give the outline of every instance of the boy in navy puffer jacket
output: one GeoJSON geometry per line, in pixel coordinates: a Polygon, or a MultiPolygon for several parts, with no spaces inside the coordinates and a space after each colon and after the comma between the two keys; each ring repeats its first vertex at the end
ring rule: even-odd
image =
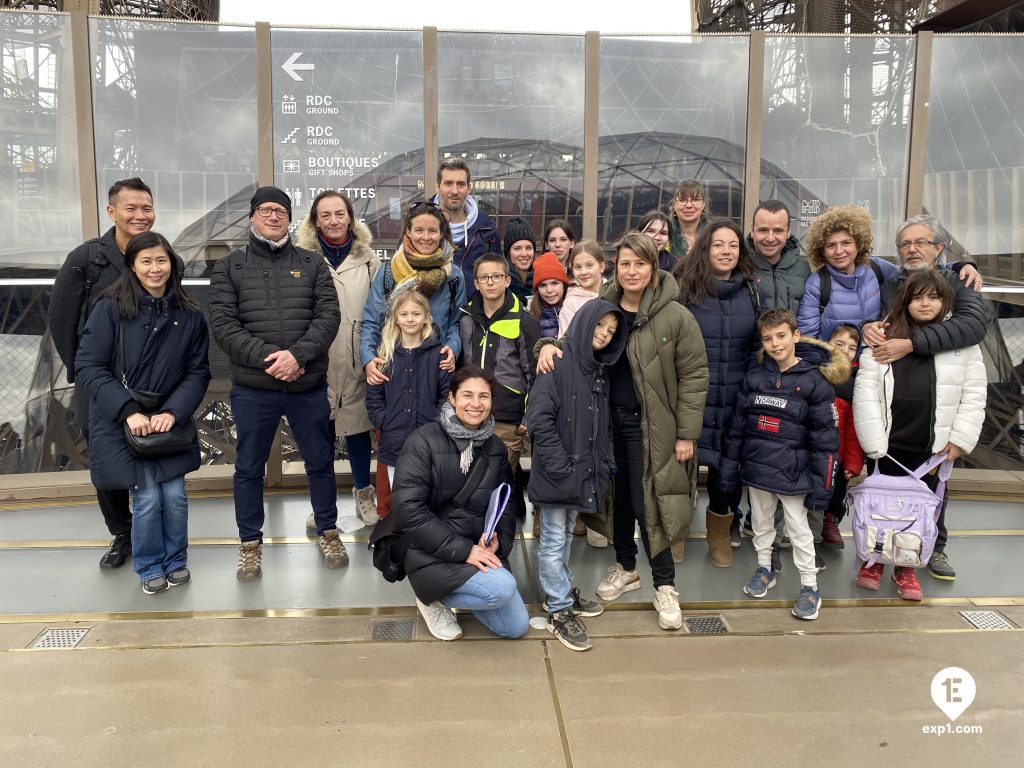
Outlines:
{"type": "Polygon", "coordinates": [[[727,440],[723,444],[720,486],[727,491],[738,489],[740,482],[748,486],[758,567],[743,591],[753,597],[764,597],[776,581],[771,565],[771,551],[774,538],[774,511],[778,500],[782,503],[792,543],[794,562],[800,573],[801,592],[792,612],[795,617],[810,620],[817,618],[821,599],[817,586],[813,538],[808,521],[808,509],[823,510],[831,498],[838,461],[838,420],[835,412],[833,387],[849,376],[849,360],[826,344],[813,339],[802,343],[794,314],[786,309],[773,309],[759,318],[758,329],[765,352],[760,364],[752,367],[744,378],[727,440]]]}

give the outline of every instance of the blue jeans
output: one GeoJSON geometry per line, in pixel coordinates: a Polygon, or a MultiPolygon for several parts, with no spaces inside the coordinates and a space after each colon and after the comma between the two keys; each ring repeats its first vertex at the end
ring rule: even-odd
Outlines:
{"type": "Polygon", "coordinates": [[[264,521],[263,486],[266,465],[276,430],[282,416],[287,418],[304,464],[309,483],[310,495],[318,535],[336,527],[337,518],[336,491],[330,423],[330,411],[325,386],[306,392],[290,392],[279,390],[262,390],[233,384],[231,390],[231,404],[237,431],[236,460],[233,484],[236,521],[241,541],[262,541],[262,526],[264,521]]]}
{"type": "Polygon", "coordinates": [[[505,568],[487,571],[479,571],[440,601],[448,608],[470,610],[483,625],[500,637],[517,638],[524,636],[529,628],[529,616],[516,584],[515,577],[505,568]]]}
{"type": "Polygon", "coordinates": [[[570,593],[573,577],[569,564],[572,536],[578,512],[563,508],[545,506],[540,511],[540,539],[538,555],[540,584],[547,596],[548,609],[551,614],[572,607],[573,601],[570,593]]]}
{"type": "Polygon", "coordinates": [[[134,568],[141,582],[165,575],[186,566],[188,536],[187,529],[188,505],[183,476],[176,477],[162,483],[154,481],[153,463],[139,460],[143,470],[145,486],[131,489],[132,502],[132,516],[131,537],[134,568]]]}

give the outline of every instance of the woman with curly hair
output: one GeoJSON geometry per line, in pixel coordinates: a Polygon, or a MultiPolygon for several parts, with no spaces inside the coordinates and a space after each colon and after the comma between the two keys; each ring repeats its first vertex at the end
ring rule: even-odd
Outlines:
{"type": "Polygon", "coordinates": [[[894,279],[899,273],[899,267],[872,255],[871,219],[867,210],[854,204],[832,208],[812,222],[807,239],[808,260],[815,271],[808,277],[798,311],[798,324],[801,334],[827,340],[838,325],[851,324],[858,326],[866,320],[878,317],[881,311],[880,285],[888,279],[894,279]]]}

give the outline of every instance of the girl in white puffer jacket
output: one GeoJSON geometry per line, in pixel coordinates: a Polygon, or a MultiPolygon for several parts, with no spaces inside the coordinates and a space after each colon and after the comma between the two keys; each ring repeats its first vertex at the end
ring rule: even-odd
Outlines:
{"type": "MultiPolygon", "coordinates": [[[[870,348],[863,349],[854,391],[853,413],[856,432],[872,472],[876,461],[882,474],[899,475],[906,474],[890,458],[913,470],[938,452],[953,460],[974,449],[984,420],[987,388],[986,371],[979,345],[930,356],[911,354],[896,361],[876,360],[870,348]]],[[[917,329],[946,319],[952,307],[952,292],[946,279],[933,270],[919,270],[906,280],[887,319],[887,338],[909,338],[917,329]]],[[[913,569],[897,567],[893,575],[901,598],[921,601],[922,592],[913,569]]],[[[882,573],[882,564],[862,567],[857,580],[859,586],[877,590],[882,573]]],[[[942,553],[946,537],[944,496],[938,522],[939,534],[935,552],[942,553]]],[[[934,472],[922,478],[935,491],[938,477],[934,472]]]]}

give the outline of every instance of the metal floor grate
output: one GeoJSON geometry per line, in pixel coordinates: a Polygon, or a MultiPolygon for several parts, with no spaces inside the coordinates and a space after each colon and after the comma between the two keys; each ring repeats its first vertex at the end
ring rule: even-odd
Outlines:
{"type": "Polygon", "coordinates": [[[684,618],[684,623],[688,632],[694,634],[727,634],[731,632],[721,616],[698,616],[684,618]]]}
{"type": "Polygon", "coordinates": [[[35,649],[67,649],[76,647],[91,629],[89,628],[81,629],[47,629],[28,647],[35,649]]]}
{"type": "Polygon", "coordinates": [[[392,619],[371,619],[369,623],[368,634],[369,639],[375,641],[406,641],[414,639],[416,628],[416,618],[406,618],[392,619]]]}
{"type": "Polygon", "coordinates": [[[996,611],[959,611],[960,615],[964,617],[968,622],[976,628],[985,630],[992,629],[1013,629],[1017,627],[996,611]]]}

